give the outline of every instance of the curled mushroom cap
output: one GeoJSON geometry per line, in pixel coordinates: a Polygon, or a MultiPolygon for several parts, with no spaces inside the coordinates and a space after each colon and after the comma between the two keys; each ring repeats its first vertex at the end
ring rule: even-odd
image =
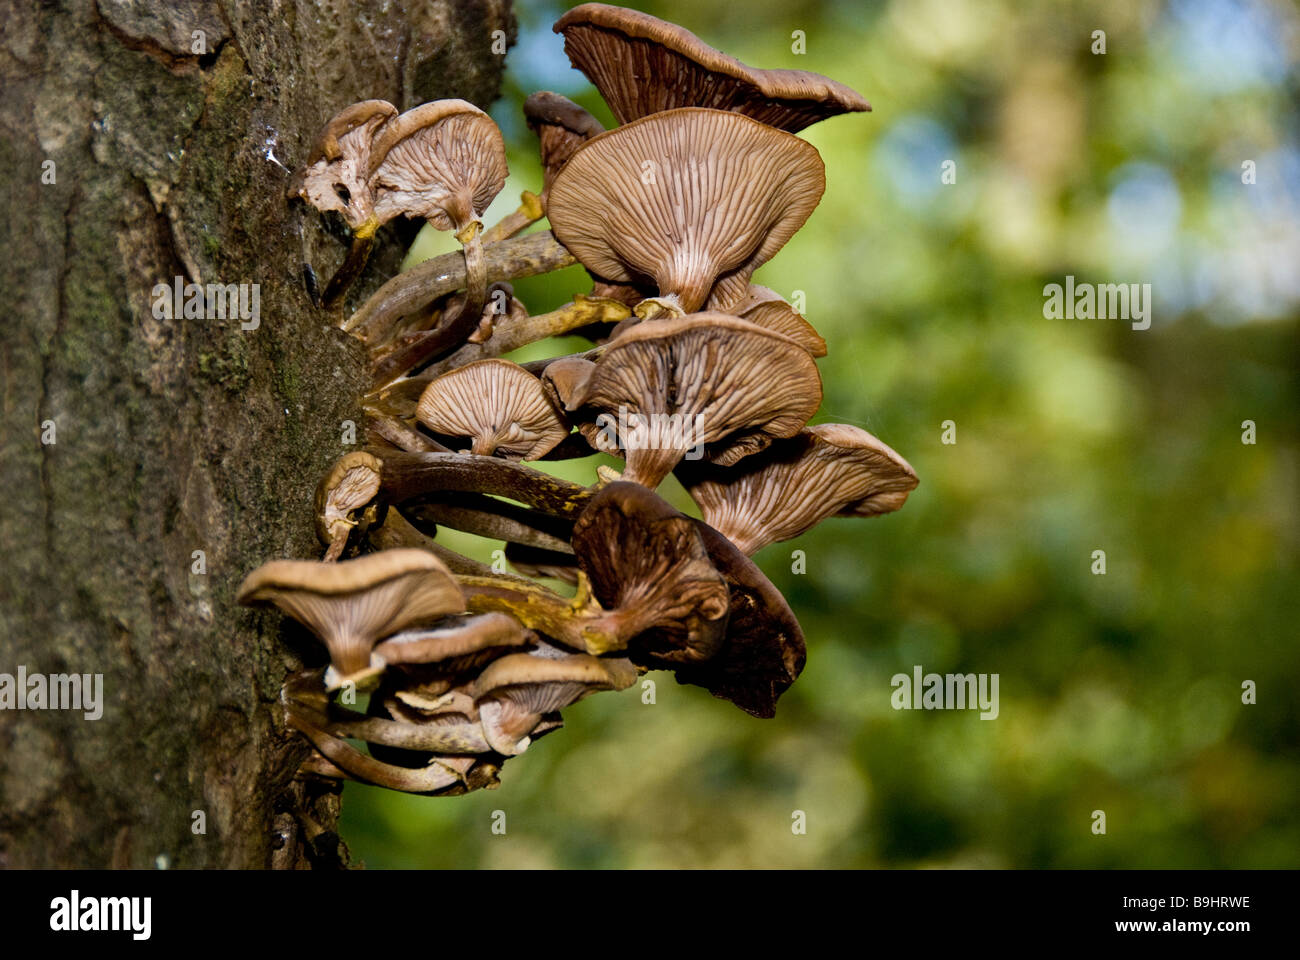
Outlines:
{"type": "Polygon", "coordinates": [[[555,23],[554,31],[565,36],[565,50],[571,62],[593,82],[621,124],[646,115],[683,106],[700,106],[735,111],[792,133],[820,120],[843,113],[871,110],[869,104],[851,88],[814,73],[796,70],[759,70],[716,50],[685,29],[638,11],[599,3],[585,3],[570,10],[555,23]]]}
{"type": "Polygon", "coordinates": [[[512,460],[537,460],[568,436],[569,430],[548,398],[540,380],[515,363],[496,358],[472,362],[438,377],[426,387],[417,405],[417,419],[435,433],[471,439],[470,452],[477,455],[499,455],[512,460]]]}
{"type": "Polygon", "coordinates": [[[451,99],[429,102],[406,112],[388,123],[376,138],[370,156],[370,181],[375,194],[375,211],[381,223],[401,215],[424,218],[441,230],[462,230],[479,217],[503,187],[507,172],[504,145],[499,129],[486,113],[464,100],[451,99]]]}
{"type": "Polygon", "coordinates": [[[845,424],[822,424],[804,429],[796,437],[776,442],[765,451],[724,470],[708,465],[682,464],[678,475],[701,510],[705,522],[727,536],[746,556],[771,543],[795,538],[831,515],[869,517],[898,510],[919,482],[914,470],[900,455],[865,430],[845,424]]]}
{"type": "Polygon", "coordinates": [[[592,138],[571,157],[550,188],[547,210],[555,236],[590,272],[607,281],[636,283],[652,277],[662,295],[677,294],[686,313],[698,311],[707,301],[720,309],[742,296],[751,274],[775,254],[806,221],[825,191],[824,166],[816,149],[803,140],[738,114],[705,109],[681,109],[655,114],[592,138]],[[717,279],[725,274],[724,298],[709,299],[717,279]]]}
{"type": "Polygon", "coordinates": [[[690,662],[709,659],[718,649],[726,624],[729,600],[727,584],[710,561],[695,524],[648,489],[635,483],[613,482],[599,490],[575,523],[572,541],[579,565],[589,578],[593,592],[607,612],[601,619],[602,626],[613,626],[618,634],[629,638],[628,648],[634,661],[645,664],[690,662]]]}
{"type": "Polygon", "coordinates": [[[351,560],[327,564],[313,561],[279,560],[266,563],[245,577],[236,599],[243,605],[274,605],[312,631],[329,649],[332,671],[327,674],[327,685],[334,686],[382,671],[382,662],[373,663],[371,653],[378,640],[414,624],[431,622],[447,614],[464,611],[465,601],[459,586],[448,568],[430,553],[416,548],[383,551],[351,560]]]}
{"type": "Polygon", "coordinates": [[[338,211],[353,230],[362,228],[373,215],[373,200],[368,182],[372,142],[377,132],[398,111],[392,104],[382,100],[368,100],[348,106],[327,123],[316,140],[305,166],[295,177],[289,193],[302,198],[320,211],[338,211]]]}
{"type": "Polygon", "coordinates": [[[530,736],[547,715],[598,691],[625,689],[635,681],[636,671],[629,660],[601,658],[576,653],[559,657],[510,654],[495,661],[480,674],[472,686],[485,736],[494,750],[506,756],[522,753],[530,743],[530,736]]]}
{"type": "Polygon", "coordinates": [[[549,91],[540,91],[529,96],[525,101],[523,108],[527,124],[539,138],[540,154],[543,170],[543,195],[548,190],[555,177],[577,149],[588,140],[604,131],[604,127],[587,111],[569,99],[549,91]]]}
{"type": "Polygon", "coordinates": [[[757,284],[750,284],[745,297],[727,308],[726,312],[788,337],[798,343],[814,357],[824,357],[827,353],[826,342],[807,320],[797,313],[791,305],[771,289],[757,284]]]}
{"type": "Polygon", "coordinates": [[[381,482],[382,463],[376,456],[363,451],[355,451],[341,457],[322,480],[317,489],[315,498],[316,528],[321,542],[329,545],[325,560],[335,560],[341,554],[349,533],[358,522],[352,516],[354,512],[368,505],[378,494],[381,482]]]}
{"type": "Polygon", "coordinates": [[[628,464],[624,478],[654,488],[688,452],[707,444],[700,453],[724,466],[760,449],[774,438],[793,436],[808,420],[821,403],[821,381],[813,359],[793,340],[726,314],[700,313],[678,319],[641,322],[608,343],[583,383],[570,385],[569,410],[585,407],[603,414],[597,421],[606,433],[616,433],[628,464]]]}

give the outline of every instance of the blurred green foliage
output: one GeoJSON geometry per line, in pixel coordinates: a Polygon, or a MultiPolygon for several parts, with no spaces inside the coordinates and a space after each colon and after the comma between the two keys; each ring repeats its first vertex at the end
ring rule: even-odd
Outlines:
{"type": "MultiPolygon", "coordinates": [[[[922,482],[901,512],[869,521],[834,519],[794,542],[767,547],[754,558],[787,596],[808,634],[808,668],[767,722],[658,672],[656,704],[642,704],[641,688],[593,697],[565,711],[566,726],[505,766],[501,790],[435,800],[347,785],[343,832],[355,855],[372,867],[1295,867],[1300,861],[1298,486],[1297,318],[1300,301],[1300,15],[1294,5],[1246,0],[824,3],[807,0],[679,0],[640,4],[754,66],[814,69],[864,92],[875,112],[831,119],[804,132],[827,161],[827,195],[804,229],[755,279],[788,297],[804,291],[807,316],[829,342],[821,420],[868,428],[913,462],[922,482]],[[984,721],[973,711],[894,711],[890,677],[920,664],[926,671],[1000,674],[1000,716],[984,721]],[[1044,320],[1043,287],[1072,273],[1080,282],[1153,284],[1152,329],[1136,332],[1123,320],[1044,320]],[[490,832],[492,810],[507,813],[507,835],[490,832]],[[807,574],[791,573],[793,549],[806,551],[807,574]],[[1091,574],[1093,550],[1106,551],[1107,574],[1091,574]],[[807,835],[792,834],[792,811],[807,813],[807,835]],[[1258,704],[1242,704],[1244,680],[1258,684],[1258,704]],[[1093,835],[1092,811],[1106,811],[1107,834],[1093,835]],[[1257,424],[1258,443],[1242,444],[1243,420],[1257,424]],[[793,30],[805,31],[806,55],[791,52],[793,30]],[[956,183],[941,183],[943,161],[955,160],[956,183]],[[940,442],[945,420],[956,422],[956,444],[940,442]],[[1093,54],[1094,30],[1106,31],[1106,54],[1093,54]],[[1256,183],[1241,182],[1245,160],[1255,163],[1256,183]]],[[[541,181],[535,146],[519,107],[533,89],[556,89],[611,120],[549,27],[563,6],[519,0],[520,43],[511,53],[507,94],[492,112],[509,139],[512,177],[487,220],[492,223],[541,181]]],[[[519,296],[538,313],[589,287],[577,268],[516,285],[519,296]]],[[[592,460],[557,465],[565,475],[590,483],[592,460]]],[[[423,238],[412,260],[455,245],[423,238]]],[[[453,542],[485,560],[498,544],[453,542]]],[[[574,348],[554,343],[531,347],[530,358],[574,348]]],[[[695,512],[679,487],[665,488],[675,505],[695,512]]]]}

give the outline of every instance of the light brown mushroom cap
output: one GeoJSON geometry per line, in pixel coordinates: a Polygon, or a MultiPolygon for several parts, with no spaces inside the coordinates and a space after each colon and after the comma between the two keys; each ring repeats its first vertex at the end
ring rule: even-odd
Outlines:
{"type": "Polygon", "coordinates": [[[541,381],[515,363],[497,357],[472,362],[439,376],[425,388],[417,405],[417,419],[435,433],[472,439],[470,452],[477,455],[500,455],[513,460],[537,460],[551,450],[569,434],[569,429],[547,396],[541,381]]]}
{"type": "Polygon", "coordinates": [[[495,751],[506,756],[522,753],[529,746],[529,736],[545,716],[597,691],[625,689],[635,681],[636,671],[630,661],[623,659],[599,658],[583,654],[574,654],[558,658],[533,656],[529,654],[510,654],[496,660],[481,673],[472,687],[486,738],[495,751]]]}
{"type": "Polygon", "coordinates": [[[378,494],[381,483],[382,462],[372,454],[362,451],[354,451],[339,458],[318,486],[315,498],[316,528],[318,536],[322,543],[329,545],[340,535],[344,535],[356,524],[350,514],[372,501],[378,494]]]}
{"type": "Polygon", "coordinates": [[[524,102],[523,109],[527,124],[539,138],[539,149],[543,172],[543,195],[548,190],[555,177],[579,147],[588,140],[604,131],[604,127],[586,110],[567,98],[549,91],[539,91],[529,96],[524,102]]]}
{"type": "Polygon", "coordinates": [[[376,668],[371,662],[372,647],[382,638],[418,623],[426,623],[465,609],[464,595],[450,570],[433,554],[417,549],[392,549],[337,563],[290,560],[271,561],[251,572],[242,583],[236,598],[243,605],[274,605],[312,631],[329,649],[333,674],[326,678],[331,687],[376,668]]]}
{"type": "Polygon", "coordinates": [[[627,408],[629,429],[633,413],[642,416],[641,428],[621,437],[627,463],[625,478],[653,489],[692,448],[703,442],[705,458],[727,465],[763,447],[773,439],[797,434],[821,403],[821,382],[814,360],[794,340],[726,314],[700,313],[673,320],[644,321],[609,342],[582,387],[575,390],[566,407],[571,410],[583,407],[605,414],[600,425],[620,430],[619,408],[627,408]]]}
{"type": "Polygon", "coordinates": [[[726,312],[788,337],[798,343],[816,359],[827,355],[826,342],[806,319],[795,311],[791,305],[771,289],[761,285],[750,283],[745,298],[727,308],[726,312]]]}
{"type": "Polygon", "coordinates": [[[422,217],[441,230],[462,230],[479,218],[503,187],[507,172],[504,143],[500,131],[488,115],[465,100],[447,99],[423,104],[390,121],[375,140],[370,157],[370,182],[375,198],[375,212],[381,224],[399,216],[422,217]]]}
{"type": "Polygon", "coordinates": [[[677,473],[702,512],[704,521],[724,535],[748,556],[770,543],[793,539],[829,516],[877,516],[900,508],[919,481],[913,469],[900,455],[865,430],[845,424],[822,424],[804,429],[798,436],[777,442],[762,453],[727,469],[683,463],[677,473]]]}
{"type": "Polygon", "coordinates": [[[824,166],[816,149],[805,141],[742,115],[693,107],[658,113],[594,137],[575,152],[550,186],[547,210],[555,236],[589,271],[606,281],[637,284],[653,278],[661,295],[677,294],[686,313],[702,308],[719,277],[725,274],[743,289],[755,269],[774,256],[807,219],[819,201],[825,188],[824,166]]]}
{"type": "Polygon", "coordinates": [[[498,611],[475,615],[448,617],[426,627],[405,630],[388,637],[374,648],[374,653],[389,665],[398,664],[443,665],[450,671],[469,669],[490,659],[504,649],[526,646],[530,641],[531,634],[513,617],[498,611]]]}
{"type": "Polygon", "coordinates": [[[708,45],[688,30],[639,11],[598,3],[585,3],[570,10],[555,23],[553,30],[565,36],[565,51],[573,65],[592,81],[620,123],[627,123],[650,114],[681,107],[697,106],[738,112],[792,133],[823,119],[843,113],[870,110],[870,106],[855,90],[818,74],[799,70],[763,70],[750,67],[708,45]]]}
{"type": "Polygon", "coordinates": [[[300,197],[322,212],[337,211],[354,230],[362,227],[373,215],[373,197],[368,182],[369,167],[373,141],[377,133],[389,119],[397,114],[396,107],[384,100],[368,100],[348,106],[325,125],[314,144],[306,165],[293,179],[290,195],[300,197]]]}

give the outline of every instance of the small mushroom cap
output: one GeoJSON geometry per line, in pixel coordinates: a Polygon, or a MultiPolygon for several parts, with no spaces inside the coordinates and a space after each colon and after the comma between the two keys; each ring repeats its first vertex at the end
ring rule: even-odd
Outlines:
{"type": "Polygon", "coordinates": [[[378,495],[381,483],[382,462],[372,454],[362,451],[354,451],[339,458],[318,486],[315,497],[316,531],[321,542],[328,545],[338,536],[355,525],[349,514],[369,503],[378,495]]]}
{"type": "Polygon", "coordinates": [[[433,555],[420,549],[394,549],[336,563],[290,560],[279,560],[266,563],[249,574],[238,589],[237,601],[244,605],[274,605],[307,627],[327,645],[334,669],[344,680],[369,668],[372,650],[378,640],[413,624],[430,622],[450,613],[463,612],[465,605],[463,594],[451,571],[433,555]]]}
{"type": "Polygon", "coordinates": [[[742,295],[752,272],[775,255],[807,219],[820,200],[825,187],[824,166],[816,149],[801,139],[741,115],[693,107],[657,113],[594,137],[576,151],[554,180],[549,192],[547,210],[555,236],[588,270],[605,281],[636,284],[652,277],[661,295],[677,294],[686,313],[700,310],[722,274],[731,278],[726,290],[739,283],[742,295]]]}
{"type": "Polygon", "coordinates": [[[388,122],[376,139],[370,155],[370,183],[375,195],[375,212],[381,224],[398,216],[422,217],[441,230],[461,230],[479,218],[503,187],[507,172],[504,142],[499,129],[486,113],[464,100],[449,99],[425,103],[388,122]]]}
{"type": "Polygon", "coordinates": [[[496,357],[472,362],[439,376],[426,387],[417,405],[417,418],[432,431],[443,435],[472,438],[471,453],[481,455],[499,454],[512,460],[537,460],[551,450],[569,434],[569,428],[548,398],[541,381],[514,363],[496,357]]]}
{"type": "Polygon", "coordinates": [[[557,408],[567,410],[575,409],[584,394],[588,380],[595,367],[594,362],[581,357],[563,357],[553,361],[544,368],[541,379],[548,397],[557,408]]]}
{"type": "Polygon", "coordinates": [[[472,687],[486,738],[495,751],[506,756],[522,753],[529,744],[529,736],[546,716],[597,691],[625,689],[636,680],[636,668],[626,659],[597,658],[582,653],[558,657],[511,654],[497,659],[480,674],[472,687]]]}
{"type": "Polygon", "coordinates": [[[382,100],[370,100],[350,105],[330,120],[322,130],[311,151],[306,165],[293,178],[289,191],[290,197],[300,197],[322,212],[333,211],[339,212],[354,230],[362,227],[373,214],[373,197],[367,181],[373,141],[377,133],[397,110],[392,104],[382,100]]]}
{"type": "Polygon", "coordinates": [[[549,91],[540,91],[529,96],[524,103],[523,109],[528,126],[539,138],[540,154],[543,170],[543,187],[545,193],[559,171],[583,143],[604,131],[604,127],[587,111],[569,99],[549,91]]]}
{"type": "Polygon", "coordinates": [[[650,114],[681,107],[698,106],[738,112],[792,133],[820,120],[843,113],[870,110],[870,106],[855,90],[818,74],[799,70],[764,70],[752,68],[704,43],[688,30],[639,11],[598,3],[585,3],[570,10],[555,23],[553,30],[565,36],[565,51],[571,62],[593,82],[620,123],[627,123],[650,114]]]}
{"type": "Polygon", "coordinates": [[[792,306],[775,292],[763,285],[749,284],[745,298],[727,308],[726,312],[788,337],[798,343],[814,357],[819,358],[827,355],[826,342],[806,319],[796,312],[792,306]]]}
{"type": "Polygon", "coordinates": [[[677,474],[703,513],[704,521],[728,537],[746,556],[771,543],[793,539],[831,515],[874,517],[900,508],[919,481],[913,469],[900,455],[865,430],[845,424],[822,424],[806,428],[795,437],[775,442],[767,450],[730,468],[683,463],[677,474]]]}
{"type": "Polygon", "coordinates": [[[406,630],[388,637],[376,646],[374,652],[388,664],[442,664],[455,671],[471,668],[492,658],[504,649],[525,646],[530,642],[530,633],[513,617],[498,611],[480,614],[445,618],[427,627],[406,630]]]}

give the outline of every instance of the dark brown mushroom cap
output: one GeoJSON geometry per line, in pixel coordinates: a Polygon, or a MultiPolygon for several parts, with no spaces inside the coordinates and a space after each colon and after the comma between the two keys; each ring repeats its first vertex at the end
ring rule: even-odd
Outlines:
{"type": "Polygon", "coordinates": [[[431,553],[416,549],[392,549],[337,563],[289,560],[269,561],[245,577],[236,598],[243,605],[274,605],[303,624],[325,643],[340,682],[370,668],[372,649],[381,638],[418,623],[426,623],[466,609],[463,594],[451,571],[431,553]]]}
{"type": "Polygon", "coordinates": [[[606,344],[584,383],[573,386],[567,409],[585,407],[605,414],[604,424],[616,425],[620,408],[627,408],[629,429],[632,413],[643,417],[640,428],[618,438],[626,449],[627,478],[653,488],[694,445],[705,444],[708,459],[729,464],[778,438],[795,435],[819,407],[822,395],[821,382],[814,360],[794,340],[726,314],[699,313],[673,320],[642,321],[606,344]]]}
{"type": "Polygon", "coordinates": [[[504,143],[499,129],[486,113],[464,100],[448,99],[423,104],[388,122],[376,138],[370,154],[369,179],[375,198],[375,212],[381,224],[398,216],[422,217],[441,230],[461,230],[479,218],[503,187],[507,173],[504,143]]]}
{"type": "Polygon", "coordinates": [[[801,627],[781,593],[752,561],[743,555],[728,539],[705,523],[695,522],[713,565],[725,576],[729,587],[730,605],[727,631],[719,652],[708,662],[679,665],[675,671],[678,682],[704,687],[716,696],[732,702],[749,714],[766,719],[775,715],[775,703],[801,673],[806,660],[806,649],[801,627]]]}
{"type": "Polygon", "coordinates": [[[527,124],[539,138],[540,154],[543,170],[543,191],[548,190],[555,177],[579,147],[588,140],[604,131],[604,127],[587,111],[569,99],[549,91],[540,91],[529,96],[525,101],[523,109],[527,124]]]}
{"type": "Polygon", "coordinates": [[[466,670],[487,662],[507,649],[528,646],[532,635],[517,620],[504,613],[490,612],[474,615],[447,617],[427,627],[406,630],[390,636],[375,647],[374,653],[388,664],[403,664],[438,665],[450,673],[466,670]]]}
{"type": "Polygon", "coordinates": [[[799,70],[764,70],[752,68],[704,43],[690,31],[639,11],[598,3],[585,3],[570,10],[555,23],[553,30],[564,35],[566,53],[573,65],[591,80],[621,124],[650,114],[681,107],[697,106],[737,112],[792,133],[823,119],[843,113],[869,111],[871,106],[853,89],[818,74],[799,70]]]}
{"type": "Polygon", "coordinates": [[[678,467],[678,476],[702,511],[704,521],[725,535],[747,556],[771,543],[795,538],[831,515],[870,517],[898,510],[919,482],[914,470],[900,455],[865,430],[845,424],[822,424],[806,428],[795,437],[773,443],[768,449],[727,469],[703,464],[684,463],[678,467]]]}
{"type": "Polygon", "coordinates": [[[362,451],[354,451],[343,456],[336,462],[318,486],[315,497],[316,531],[321,542],[327,545],[356,525],[350,514],[371,502],[378,494],[381,483],[382,462],[372,454],[362,451]]]}
{"type": "Polygon", "coordinates": [[[496,660],[479,675],[472,687],[485,735],[492,748],[506,757],[521,753],[529,746],[530,735],[548,715],[597,691],[625,689],[635,681],[636,671],[630,661],[623,659],[599,658],[584,654],[575,654],[559,657],[510,654],[496,660]]]}
{"type": "Polygon", "coordinates": [[[827,353],[826,343],[811,324],[786,301],[772,290],[762,285],[750,284],[745,297],[727,308],[725,312],[736,316],[783,335],[797,342],[815,358],[825,357],[827,353]]]}
{"type": "Polygon", "coordinates": [[[338,211],[353,230],[362,227],[373,215],[373,199],[368,180],[373,140],[388,119],[398,114],[396,107],[384,100],[368,100],[348,106],[325,125],[313,146],[305,166],[294,177],[289,192],[291,196],[300,197],[322,212],[338,211]]]}
{"type": "Polygon", "coordinates": [[[439,376],[425,388],[417,405],[417,419],[435,433],[472,439],[470,452],[477,455],[499,455],[516,460],[537,460],[559,444],[570,431],[547,395],[540,380],[515,363],[497,357],[472,362],[439,376]]]}
{"type": "Polygon", "coordinates": [[[719,277],[726,274],[733,284],[747,285],[750,274],[777,253],[814,210],[825,188],[824,166],[816,149],[805,141],[742,115],[693,107],[657,113],[594,137],[576,151],[555,179],[549,191],[547,211],[555,236],[589,271],[605,281],[638,284],[651,277],[662,295],[677,294],[686,313],[702,308],[719,277]]]}
{"type": "Polygon", "coordinates": [[[726,582],[709,560],[694,523],[646,488],[635,483],[613,482],[600,489],[574,524],[572,541],[579,566],[588,577],[594,594],[608,613],[601,617],[602,626],[616,625],[618,634],[628,638],[629,657],[645,666],[704,661],[716,654],[726,626],[728,595],[726,582]]]}

